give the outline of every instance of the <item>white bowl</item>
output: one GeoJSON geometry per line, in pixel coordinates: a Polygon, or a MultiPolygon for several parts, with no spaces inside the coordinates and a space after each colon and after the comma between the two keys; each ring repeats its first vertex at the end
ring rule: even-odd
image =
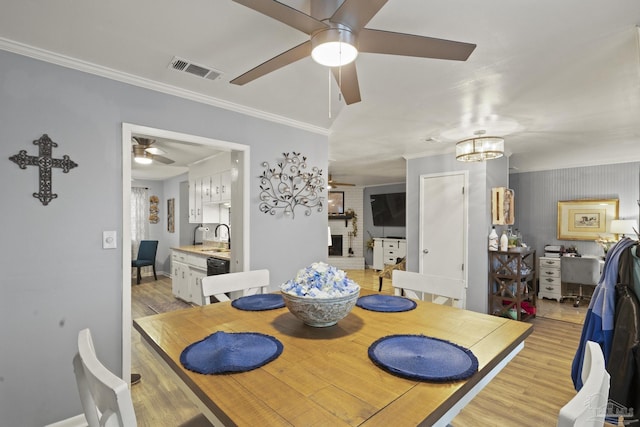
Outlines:
{"type": "Polygon", "coordinates": [[[306,324],[313,327],[326,327],[334,325],[340,320],[347,316],[356,303],[360,290],[346,296],[331,298],[317,298],[301,297],[282,292],[285,303],[290,312],[306,324]]]}

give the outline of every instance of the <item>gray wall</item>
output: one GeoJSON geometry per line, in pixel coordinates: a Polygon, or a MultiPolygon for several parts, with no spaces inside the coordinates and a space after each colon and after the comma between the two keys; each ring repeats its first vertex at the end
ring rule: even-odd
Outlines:
{"type": "MultiPolygon", "coordinates": [[[[388,227],[374,226],[373,222],[370,198],[371,195],[380,194],[406,192],[406,186],[403,182],[399,184],[394,184],[368,187],[364,188],[363,195],[363,224],[364,231],[362,236],[366,248],[366,243],[371,237],[376,238],[391,236],[398,237],[406,237],[406,227],[388,227]]],[[[369,249],[364,251],[365,259],[365,264],[369,266],[373,265],[373,250],[369,249]]]]}
{"type": "Polygon", "coordinates": [[[603,255],[603,250],[593,241],[557,241],[557,201],[584,199],[619,199],[619,218],[638,220],[638,200],[640,200],[640,162],[620,164],[584,167],[510,174],[510,188],[515,190],[515,226],[523,235],[523,239],[537,250],[538,255],[543,254],[545,244],[575,246],[581,254],[603,255]]]}
{"type": "Polygon", "coordinates": [[[499,159],[480,163],[467,163],[455,161],[455,156],[449,155],[426,157],[407,160],[407,180],[406,184],[407,194],[407,270],[417,272],[419,267],[419,234],[421,229],[419,221],[420,197],[420,176],[430,174],[467,170],[469,174],[468,199],[468,221],[467,308],[474,311],[487,312],[488,286],[487,280],[488,274],[487,262],[488,236],[491,228],[490,201],[492,187],[501,186],[507,186],[508,178],[508,160],[505,156],[499,159]]]}
{"type": "Polygon", "coordinates": [[[159,241],[156,259],[156,269],[158,274],[170,275],[171,262],[171,248],[185,244],[191,244],[194,225],[190,226],[188,219],[188,174],[184,173],[176,177],[162,181],[150,180],[136,180],[132,182],[132,187],[146,187],[148,196],[155,195],[159,197],[159,215],[160,221],[156,224],[149,224],[149,232],[148,239],[159,241]],[[175,218],[174,223],[174,233],[168,233],[167,214],[167,199],[174,199],[175,218]],[[186,236],[186,240],[180,239],[182,235],[186,236]],[[183,194],[184,202],[181,198],[181,191],[183,194]]]}
{"type": "MultiPolygon", "coordinates": [[[[326,260],[327,212],[296,216],[295,220],[267,216],[258,210],[258,179],[261,161],[276,162],[284,152],[296,150],[307,156],[312,165],[326,170],[328,153],[327,137],[46,63],[0,50],[0,157],[5,163],[0,169],[2,200],[0,216],[3,220],[0,289],[0,341],[3,345],[0,361],[0,421],[7,426],[40,426],[81,413],[71,362],[75,351],[78,330],[88,327],[92,330],[98,355],[108,368],[117,373],[121,372],[122,288],[122,155],[121,128],[125,122],[238,143],[251,146],[250,243],[251,268],[269,268],[274,286],[293,276],[298,269],[316,260],[326,260]],[[45,132],[60,145],[52,151],[56,159],[67,153],[79,166],[66,174],[56,169],[53,173],[53,190],[59,196],[46,207],[31,195],[38,187],[37,168],[30,166],[24,171],[7,159],[22,149],[34,155],[38,148],[31,143],[45,132]],[[102,230],[117,230],[118,250],[102,250],[101,243],[102,230]]],[[[171,189],[165,187],[162,206],[179,185],[172,183],[171,189]]]]}

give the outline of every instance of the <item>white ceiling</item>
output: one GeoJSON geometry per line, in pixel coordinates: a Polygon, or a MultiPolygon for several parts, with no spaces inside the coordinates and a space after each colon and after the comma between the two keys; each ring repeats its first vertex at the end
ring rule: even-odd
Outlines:
{"type": "Polygon", "coordinates": [[[177,176],[187,172],[191,164],[220,153],[221,151],[209,146],[181,141],[180,142],[156,137],[150,137],[141,134],[136,136],[147,137],[155,141],[150,146],[162,150],[162,156],[174,161],[170,164],[165,164],[154,160],[151,165],[142,165],[135,162],[133,156],[131,160],[131,175],[134,180],[163,180],[177,176]]]}
{"type": "MultiPolygon", "coordinates": [[[[436,60],[361,53],[356,61],[363,102],[346,106],[336,98],[336,83],[331,83],[331,102],[329,98],[329,71],[306,58],[241,87],[228,81],[270,58],[308,39],[305,34],[229,0],[138,0],[134,1],[60,0],[3,0],[0,18],[0,48],[41,57],[51,54],[57,62],[130,81],[139,78],[142,85],[160,83],[166,92],[181,88],[204,101],[292,123],[330,136],[330,170],[335,180],[368,185],[405,181],[404,156],[453,153],[455,142],[480,129],[505,137],[511,165],[521,171],[640,160],[640,58],[637,26],[640,22],[640,0],[486,0],[390,0],[366,27],[474,43],[478,46],[466,62],[436,60]],[[202,79],[167,68],[174,55],[222,71],[223,75],[215,81],[202,79]]],[[[308,0],[288,0],[288,4],[308,12],[308,0]]]]}

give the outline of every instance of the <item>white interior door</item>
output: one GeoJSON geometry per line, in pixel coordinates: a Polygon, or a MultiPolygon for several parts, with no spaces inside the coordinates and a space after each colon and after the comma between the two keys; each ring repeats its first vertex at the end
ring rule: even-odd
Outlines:
{"type": "Polygon", "coordinates": [[[455,279],[462,279],[466,283],[466,267],[467,209],[467,197],[465,189],[467,181],[467,175],[465,171],[459,173],[421,176],[420,191],[420,219],[419,268],[421,273],[435,275],[455,279]]]}

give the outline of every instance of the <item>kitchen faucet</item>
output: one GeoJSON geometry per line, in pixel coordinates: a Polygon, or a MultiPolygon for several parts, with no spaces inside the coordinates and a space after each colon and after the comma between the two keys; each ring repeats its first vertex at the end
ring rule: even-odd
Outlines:
{"type": "Polygon", "coordinates": [[[227,224],[222,223],[217,225],[214,231],[214,236],[217,237],[218,237],[218,227],[219,229],[222,225],[223,226],[227,228],[228,238],[228,249],[231,249],[231,245],[230,228],[227,224]]]}

